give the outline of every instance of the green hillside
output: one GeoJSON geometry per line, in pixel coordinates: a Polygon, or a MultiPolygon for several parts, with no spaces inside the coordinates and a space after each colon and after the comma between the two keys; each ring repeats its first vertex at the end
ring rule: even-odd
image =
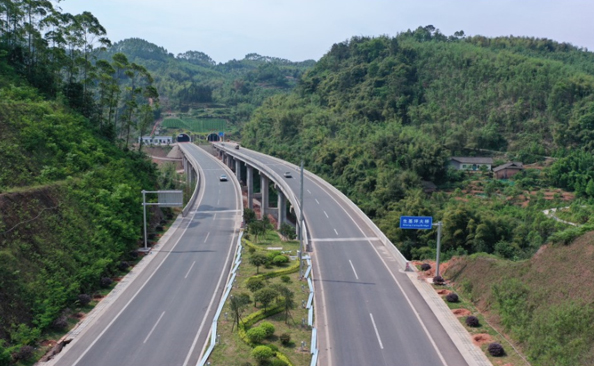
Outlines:
{"type": "MultiPolygon", "coordinates": [[[[48,2],[8,2],[2,11],[11,11],[10,24],[0,21],[0,196],[0,366],[29,365],[46,350],[39,342],[63,334],[75,321],[71,309],[80,309],[96,293],[110,287],[111,278],[123,271],[135,258],[142,227],[141,190],[158,188],[158,171],[146,156],[130,149],[131,134],[152,123],[158,100],[147,71],[118,53],[108,61],[92,63],[88,50],[110,44],[98,20],[89,13],[71,16],[62,15],[48,2]],[[96,37],[97,43],[91,45],[83,35],[96,37]]],[[[153,221],[161,220],[161,212],[155,210],[151,216],[153,221]]]]}
{"type": "Polygon", "coordinates": [[[116,43],[99,54],[99,57],[110,57],[117,53],[123,53],[133,62],[145,67],[155,76],[155,84],[161,97],[163,107],[167,110],[186,113],[188,118],[199,117],[210,117],[214,114],[218,117],[226,119],[232,124],[241,124],[249,119],[253,110],[267,98],[280,93],[285,94],[294,88],[303,72],[315,65],[313,60],[298,62],[272,57],[262,56],[254,53],[246,55],[243,60],[234,60],[218,64],[207,55],[198,51],[188,51],[174,56],[163,48],[141,39],[131,38],[116,43]]]}
{"type": "Polygon", "coordinates": [[[589,133],[594,127],[594,77],[585,71],[594,60],[593,54],[570,47],[554,47],[550,50],[514,52],[540,40],[510,38],[505,41],[514,47],[501,48],[502,40],[480,43],[478,38],[465,39],[462,34],[446,37],[430,26],[402,33],[395,37],[357,37],[336,45],[303,76],[297,89],[292,94],[275,96],[265,102],[242,131],[244,145],[296,162],[304,157],[306,167],[322,175],[347,194],[375,219],[407,256],[417,258],[429,255],[435,248],[434,233],[405,232],[397,228],[400,215],[431,215],[445,223],[445,250],[450,253],[497,252],[509,258],[527,258],[560,227],[539,212],[548,206],[563,203],[546,201],[546,189],[559,187],[573,191],[584,200],[594,196],[594,184],[589,133]],[[558,160],[547,170],[526,170],[510,184],[484,179],[477,183],[490,199],[476,196],[465,197],[463,193],[479,176],[469,176],[447,168],[450,156],[492,156],[501,163],[509,160],[530,163],[542,161],[545,156],[558,156],[558,160]],[[443,191],[428,198],[422,193],[423,181],[435,182],[443,191]],[[522,208],[521,201],[531,196],[530,205],[522,208]]]}

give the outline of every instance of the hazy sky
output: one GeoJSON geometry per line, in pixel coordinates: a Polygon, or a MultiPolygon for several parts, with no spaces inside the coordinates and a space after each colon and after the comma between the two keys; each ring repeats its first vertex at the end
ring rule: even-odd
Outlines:
{"type": "Polygon", "coordinates": [[[242,59],[248,52],[298,61],[309,59],[317,60],[327,52],[333,44],[357,36],[395,35],[400,32],[431,24],[448,36],[461,29],[468,35],[501,36],[509,35],[547,38],[594,50],[594,0],[589,0],[64,0],[58,5],[66,12],[77,14],[87,10],[93,13],[108,31],[108,36],[113,42],[132,37],[138,37],[163,47],[174,54],[192,50],[204,52],[218,62],[225,62],[231,59],[242,59]]]}

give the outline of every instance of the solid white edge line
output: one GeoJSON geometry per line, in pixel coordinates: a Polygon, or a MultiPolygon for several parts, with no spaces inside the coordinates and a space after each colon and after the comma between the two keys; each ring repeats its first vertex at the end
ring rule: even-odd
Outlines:
{"type": "MultiPolygon", "coordinates": [[[[371,240],[367,240],[368,244],[372,247],[392,277],[401,291],[417,318],[427,336],[435,350],[443,365],[448,366],[448,365],[436,344],[425,325],[420,316],[414,307],[411,301],[398,281],[383,258],[372,243],[371,240]]],[[[360,232],[364,234],[364,232],[359,225],[341,204],[337,200],[334,196],[323,187],[310,177],[308,177],[310,181],[328,194],[343,210],[349,217],[357,227],[360,231],[360,232]]]]}
{"type": "Polygon", "coordinates": [[[355,275],[356,279],[360,279],[359,278],[353,264],[351,260],[349,260],[349,262],[351,266],[351,268],[352,268],[355,275]]]}
{"type": "Polygon", "coordinates": [[[164,315],[165,313],[165,311],[164,310],[150,331],[144,341],[143,344],[146,344],[147,341],[151,335],[154,331],[157,326],[164,315]]]}
{"type": "Polygon", "coordinates": [[[196,261],[194,261],[187,272],[184,278],[186,279],[188,276],[194,265],[195,265],[196,261]]]}
{"type": "MultiPolygon", "coordinates": [[[[216,296],[218,290],[216,290],[212,297],[208,307],[206,313],[197,332],[191,347],[183,364],[183,366],[187,366],[193,352],[196,346],[200,335],[210,312],[216,296]]],[[[234,233],[228,253],[228,256],[224,267],[226,268],[229,262],[230,255],[234,246],[233,244],[236,240],[236,233],[234,233]]],[[[225,274],[225,271],[222,271],[217,284],[216,289],[218,289],[225,274]]],[[[206,338],[205,347],[209,340],[208,334],[206,338]]],[[[199,355],[198,360],[200,360],[202,355],[199,355]]]]}
{"type": "Polygon", "coordinates": [[[206,243],[209,237],[210,233],[211,232],[208,232],[206,237],[205,238],[204,243],[206,243]]]}
{"type": "Polygon", "coordinates": [[[373,317],[372,313],[369,314],[374,328],[381,350],[382,349],[384,348],[378,331],[376,324],[373,317]]]}
{"type": "MultiPolygon", "coordinates": [[[[155,269],[152,274],[148,277],[142,285],[137,291],[124,306],[116,315],[105,328],[85,350],[76,360],[71,366],[76,366],[81,360],[106,332],[127,308],[148,283],[157,272],[162,265],[173,251],[189,227],[191,222],[194,220],[196,213],[194,213],[191,219],[187,220],[186,226],[171,249],[165,256],[162,261],[155,269]]],[[[199,195],[200,199],[195,202],[195,207],[198,207],[203,198],[204,187],[201,188],[199,195]]],[[[201,181],[201,187],[203,184],[203,178],[201,181]]]]}

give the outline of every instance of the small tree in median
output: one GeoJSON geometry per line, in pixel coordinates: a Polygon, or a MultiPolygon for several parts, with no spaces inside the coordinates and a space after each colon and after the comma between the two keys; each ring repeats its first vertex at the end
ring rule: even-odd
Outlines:
{"type": "Polygon", "coordinates": [[[267,287],[259,290],[255,293],[255,300],[256,302],[260,302],[266,312],[268,305],[274,301],[278,294],[276,290],[267,287]]]}
{"type": "Polygon", "coordinates": [[[241,316],[244,310],[246,309],[250,302],[250,296],[245,293],[241,293],[230,297],[230,308],[233,313],[235,322],[232,326],[232,332],[235,325],[239,326],[239,321],[241,320],[241,316]]]}
{"type": "Polygon", "coordinates": [[[259,267],[266,264],[268,260],[266,255],[262,253],[256,252],[250,256],[249,263],[257,267],[257,273],[259,273],[259,267]]]}
{"type": "Polygon", "coordinates": [[[244,208],[243,215],[243,220],[248,227],[252,222],[253,222],[257,220],[256,214],[254,210],[248,208],[244,208]]]}

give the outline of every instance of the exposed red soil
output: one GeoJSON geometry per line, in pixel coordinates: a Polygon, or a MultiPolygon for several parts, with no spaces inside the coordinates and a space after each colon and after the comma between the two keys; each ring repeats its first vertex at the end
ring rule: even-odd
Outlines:
{"type": "Polygon", "coordinates": [[[57,341],[53,340],[43,340],[45,341],[41,341],[40,344],[43,347],[54,347],[57,343],[57,341]]]}
{"type": "Polygon", "coordinates": [[[488,334],[477,334],[472,336],[472,340],[474,344],[480,347],[481,345],[494,342],[493,341],[493,338],[488,334]]]}
{"type": "Polygon", "coordinates": [[[446,296],[451,293],[451,291],[446,289],[439,289],[441,290],[437,290],[437,293],[442,296],[446,296]]]}
{"type": "Polygon", "coordinates": [[[472,314],[468,309],[460,308],[458,309],[453,309],[452,312],[455,316],[459,317],[463,317],[468,316],[472,314]]]}
{"type": "Polygon", "coordinates": [[[85,314],[81,312],[78,312],[73,314],[70,316],[71,318],[80,319],[78,320],[85,318],[86,315],[85,314]]]}

